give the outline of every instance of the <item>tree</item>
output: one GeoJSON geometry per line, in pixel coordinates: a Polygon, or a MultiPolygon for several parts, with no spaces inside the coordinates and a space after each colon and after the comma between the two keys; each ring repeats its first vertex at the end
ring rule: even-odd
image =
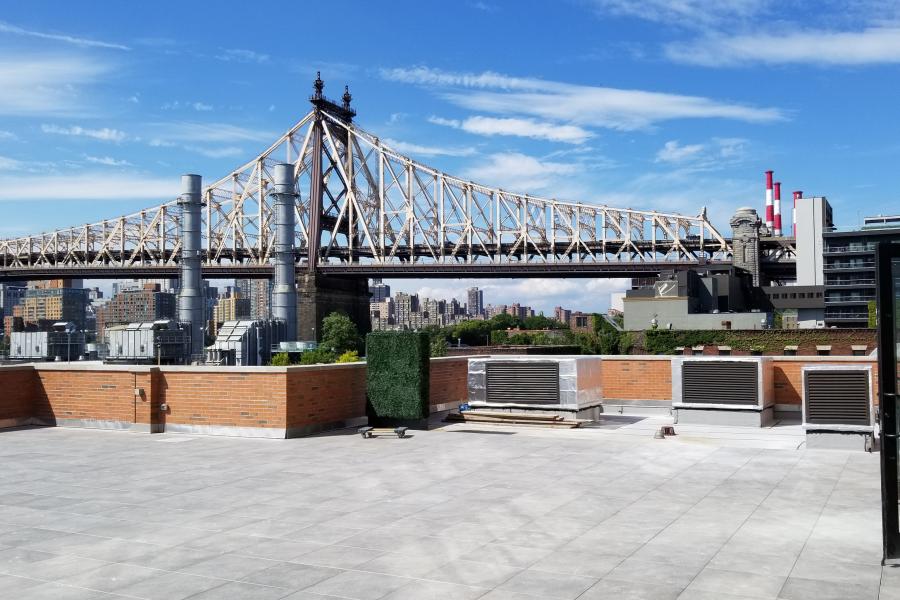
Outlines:
{"type": "Polygon", "coordinates": [[[322,329],[322,339],[319,347],[336,355],[353,350],[358,352],[360,345],[360,338],[358,330],[355,324],[346,314],[339,312],[332,312],[324,318],[322,329]]]}
{"type": "Polygon", "coordinates": [[[335,363],[344,363],[359,362],[360,360],[359,356],[357,351],[353,350],[354,351],[347,351],[342,354],[336,359],[335,363]]]}
{"type": "Polygon", "coordinates": [[[470,320],[462,322],[455,326],[452,330],[452,341],[460,340],[464,343],[471,346],[477,346],[486,345],[487,341],[492,329],[492,325],[491,321],[470,320]]]}
{"type": "Polygon", "coordinates": [[[271,366],[288,366],[291,364],[289,355],[285,352],[281,352],[273,355],[270,362],[271,366]]]}
{"type": "Polygon", "coordinates": [[[554,329],[561,329],[569,327],[558,320],[541,315],[540,315],[526,317],[523,321],[524,328],[533,330],[554,329]]]}
{"type": "Polygon", "coordinates": [[[335,354],[327,348],[319,348],[303,352],[301,356],[300,364],[302,365],[323,364],[321,363],[327,364],[335,362],[335,354]]]}
{"type": "Polygon", "coordinates": [[[515,328],[521,327],[522,323],[518,318],[505,313],[501,313],[492,317],[489,322],[491,329],[497,330],[515,328]]]}
{"type": "Polygon", "coordinates": [[[440,335],[432,335],[430,341],[430,357],[442,357],[447,355],[448,345],[444,336],[439,334],[440,335]]]}

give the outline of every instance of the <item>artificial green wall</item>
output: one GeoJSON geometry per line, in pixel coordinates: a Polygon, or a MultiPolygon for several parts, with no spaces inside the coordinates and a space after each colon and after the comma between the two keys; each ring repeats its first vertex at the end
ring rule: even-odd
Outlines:
{"type": "Polygon", "coordinates": [[[366,337],[367,388],[370,416],[376,421],[409,421],[425,419],[429,416],[430,352],[430,338],[426,332],[402,332],[387,331],[370,333],[366,337]]]}

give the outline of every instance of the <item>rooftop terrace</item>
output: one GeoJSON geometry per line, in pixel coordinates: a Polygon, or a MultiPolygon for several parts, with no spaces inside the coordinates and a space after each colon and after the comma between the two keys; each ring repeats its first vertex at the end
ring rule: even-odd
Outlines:
{"type": "Polygon", "coordinates": [[[609,418],[601,426],[569,431],[456,424],[409,437],[364,440],[346,431],[288,440],[119,432],[61,428],[18,428],[0,432],[0,598],[30,599],[142,598],[160,600],[228,598],[315,600],[338,598],[530,600],[535,598],[733,600],[761,598],[806,599],[900,598],[900,572],[881,567],[879,457],[870,453],[805,449],[799,426],[759,429],[677,425],[678,437],[654,441],[651,433],[663,420],[609,418]]]}

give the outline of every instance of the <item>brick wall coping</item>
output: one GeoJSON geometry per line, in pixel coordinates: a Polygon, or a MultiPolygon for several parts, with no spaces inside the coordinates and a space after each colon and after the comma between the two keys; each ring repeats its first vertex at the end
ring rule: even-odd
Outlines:
{"type": "Polygon", "coordinates": [[[32,370],[34,366],[30,363],[26,364],[12,364],[0,365],[0,369],[5,371],[28,370],[32,370]]]}
{"type": "MultiPolygon", "coordinates": [[[[498,355],[493,355],[484,354],[482,355],[469,355],[453,356],[433,357],[429,360],[434,361],[444,361],[448,362],[459,361],[466,361],[470,359],[477,359],[482,358],[497,357],[498,355]]],[[[509,356],[507,355],[500,355],[498,356],[509,356]]]]}
{"type": "Polygon", "coordinates": [[[675,357],[679,357],[683,355],[599,355],[603,360],[618,361],[633,361],[637,360],[642,361],[642,360],[655,361],[668,361],[675,357]]]}

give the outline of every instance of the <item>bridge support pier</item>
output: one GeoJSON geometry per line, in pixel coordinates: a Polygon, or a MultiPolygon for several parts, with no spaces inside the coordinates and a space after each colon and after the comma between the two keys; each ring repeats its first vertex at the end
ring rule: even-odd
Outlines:
{"type": "Polygon", "coordinates": [[[275,269],[274,286],[272,294],[273,318],[284,322],[286,341],[297,341],[297,298],[295,282],[294,249],[295,221],[294,213],[295,209],[294,205],[296,196],[293,165],[285,163],[275,165],[274,172],[276,225],[275,246],[275,269]]]}
{"type": "Polygon", "coordinates": [[[192,360],[202,354],[205,346],[204,331],[204,292],[202,288],[201,259],[201,234],[202,180],[200,175],[189,174],[182,176],[182,193],[178,200],[178,204],[182,208],[181,231],[182,246],[180,259],[181,271],[181,289],[178,296],[178,317],[181,322],[190,324],[191,342],[190,351],[192,360]]]}
{"type": "Polygon", "coordinates": [[[352,277],[324,276],[310,273],[298,274],[297,286],[298,339],[302,341],[321,340],[323,319],[332,312],[343,312],[349,316],[363,336],[370,331],[369,301],[368,278],[352,277]]]}

